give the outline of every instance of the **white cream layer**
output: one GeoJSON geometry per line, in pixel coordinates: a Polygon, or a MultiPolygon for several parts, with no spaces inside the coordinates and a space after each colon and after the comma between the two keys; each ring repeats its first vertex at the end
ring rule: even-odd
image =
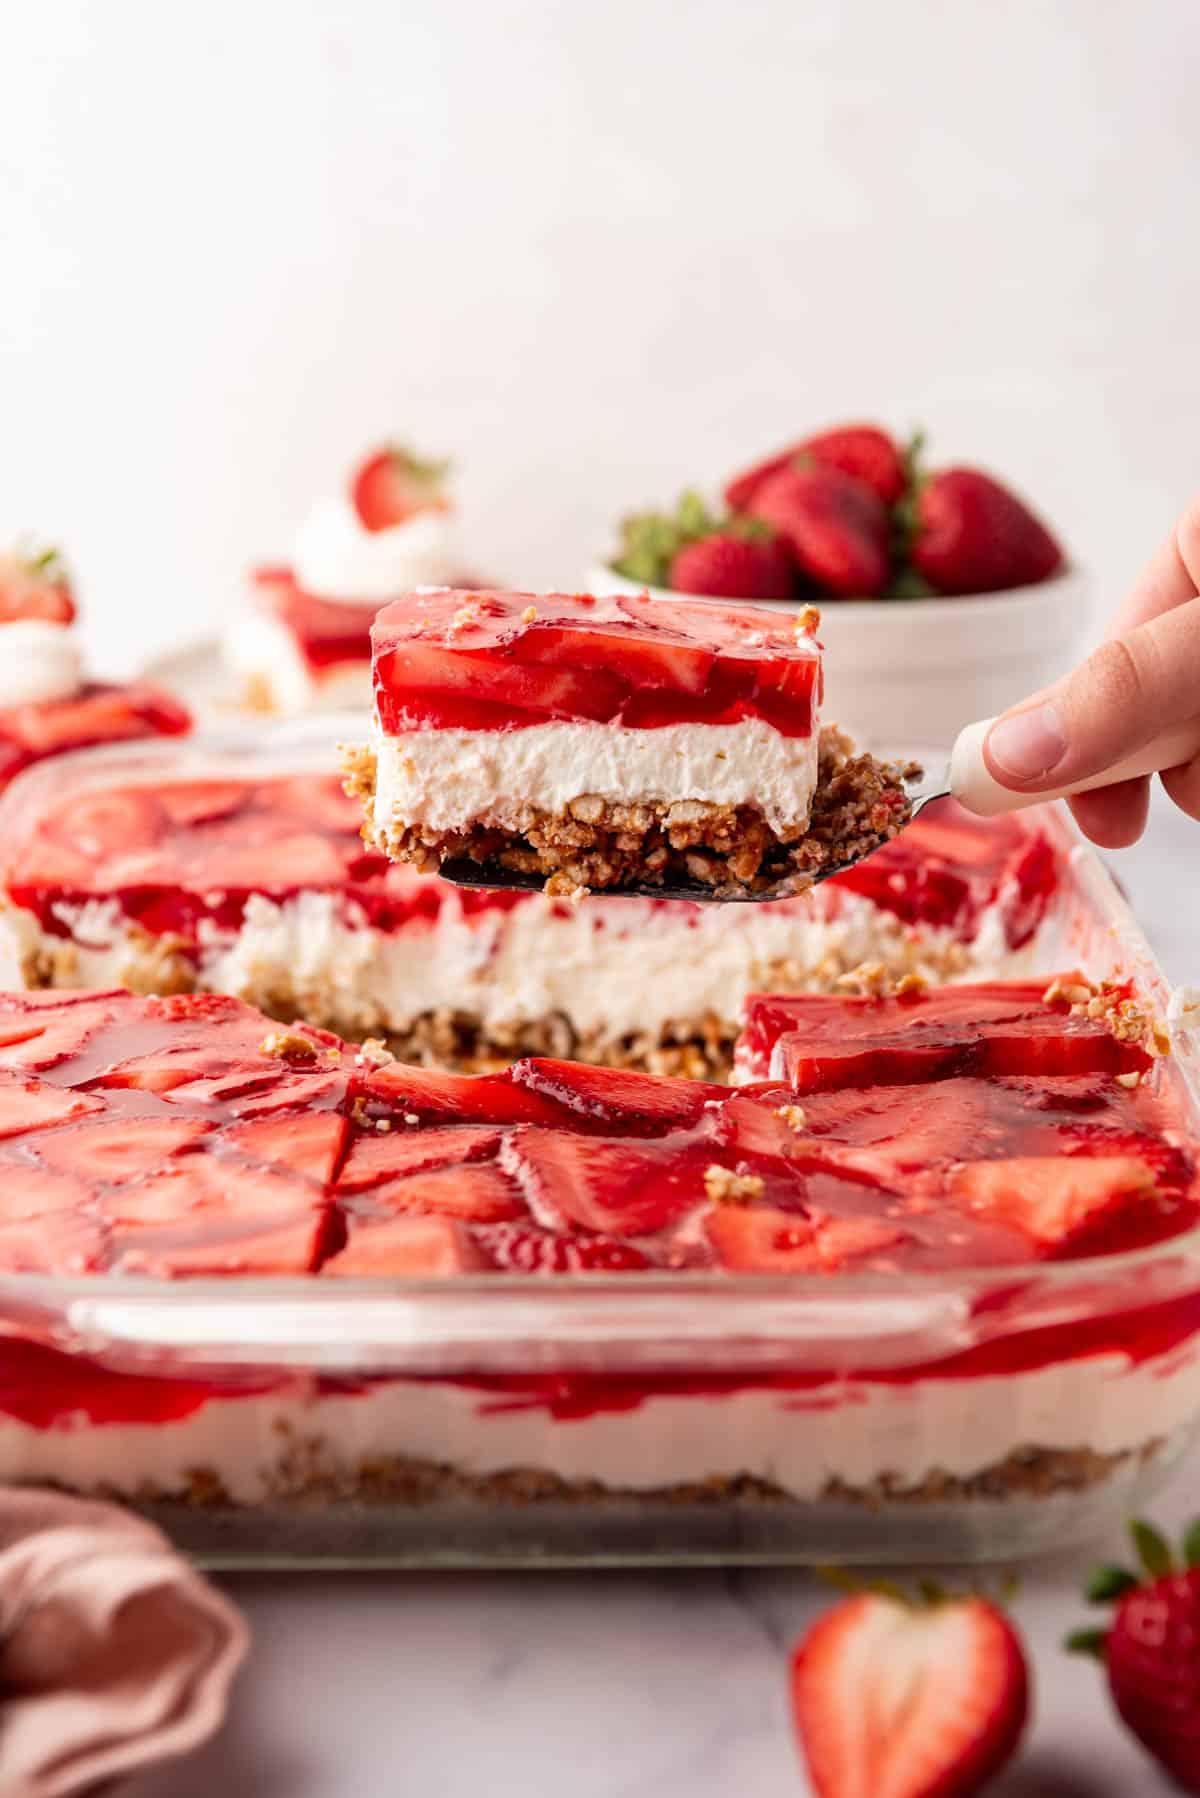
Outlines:
{"type": "Polygon", "coordinates": [[[324,498],[315,505],[299,531],[294,545],[293,566],[300,587],[327,600],[355,603],[372,600],[383,602],[419,585],[452,585],[459,566],[453,515],[443,511],[419,512],[400,525],[378,531],[367,531],[348,498],[340,495],[324,498]]]}
{"type": "MultiPolygon", "coordinates": [[[[304,1014],[348,1031],[401,1033],[423,1014],[447,1008],[467,1014],[493,1035],[560,1014],[578,1034],[610,1041],[661,1031],[669,1024],[701,1024],[709,1013],[732,1025],[748,992],[772,987],[823,988],[862,962],[881,962],[895,976],[915,971],[935,980],[1017,976],[1039,965],[1036,941],[1015,953],[1007,949],[998,915],[988,916],[974,944],[961,946],[948,930],[913,930],[860,895],[818,896],[764,906],[668,908],[641,899],[554,901],[537,894],[509,909],[465,914],[455,894],[446,895],[436,919],[417,918],[398,931],[384,933],[356,920],[332,894],[304,893],[280,903],[254,895],[239,931],[206,933],[197,972],[201,987],[304,1014]]],[[[20,987],[22,965],[61,962],[56,984],[101,987],[120,983],[151,991],[164,970],[152,943],[130,926],[114,900],[58,907],[71,939],[47,936],[33,914],[10,908],[0,913],[0,981],[20,987]]]]}
{"type": "Polygon", "coordinates": [[[77,693],[83,681],[83,656],[77,634],[71,626],[42,619],[17,619],[0,626],[0,709],[66,699],[77,693]]]}
{"type": "Polygon", "coordinates": [[[284,715],[366,709],[371,704],[371,677],[369,655],[364,641],[364,655],[356,661],[335,663],[316,671],[310,667],[291,632],[274,615],[249,603],[230,621],[224,638],[225,661],[240,684],[256,695],[265,695],[272,711],[284,715]]]}
{"type": "Polygon", "coordinates": [[[374,818],[382,833],[395,823],[449,830],[480,819],[515,829],[524,805],[559,816],[582,795],[595,795],[613,803],[700,801],[721,806],[757,805],[773,830],[782,836],[803,834],[817,777],[818,736],[787,737],[759,718],[728,725],[686,723],[634,730],[595,722],[552,722],[503,731],[420,730],[387,737],[376,723],[372,735],[377,764],[374,818]]]}
{"type": "Polygon", "coordinates": [[[52,1481],[74,1489],[183,1491],[191,1473],[215,1473],[236,1501],[261,1502],[280,1489],[288,1463],[351,1477],[361,1463],[395,1455],[435,1461],[480,1477],[523,1467],[637,1491],[742,1474],[773,1482],[798,1499],[815,1500],[832,1480],[862,1490],[885,1474],[899,1486],[917,1485],[935,1472],[966,1479],[1027,1448],[1087,1451],[1106,1456],[1134,1450],[1194,1423],[1200,1411],[1200,1359],[1195,1348],[1136,1366],[1117,1353],[1053,1365],[1023,1374],[885,1384],[857,1378],[804,1393],[747,1387],[726,1395],[652,1396],[632,1409],[557,1420],[541,1407],[497,1407],[492,1395],[450,1382],[391,1380],[359,1393],[321,1395],[301,1381],[275,1394],[216,1398],[177,1423],[91,1425],[77,1415],[43,1430],[0,1415],[0,1481],[52,1481]]]}

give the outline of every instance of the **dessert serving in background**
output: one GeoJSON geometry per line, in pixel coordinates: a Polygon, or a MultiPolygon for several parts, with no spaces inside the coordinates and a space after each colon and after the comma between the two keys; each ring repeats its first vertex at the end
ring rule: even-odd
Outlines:
{"type": "Polygon", "coordinates": [[[858,741],[884,747],[948,744],[966,721],[995,714],[1065,672],[1081,645],[1090,610],[1087,584],[1040,515],[1005,483],[974,465],[940,465],[928,457],[920,435],[904,444],[878,424],[849,424],[801,438],[728,479],[719,501],[690,490],[672,512],[639,512],[625,518],[616,554],[587,574],[592,591],[670,593],[823,607],[822,631],[831,671],[830,710],[858,741]]]}
{"type": "Polygon", "coordinates": [[[837,730],[820,730],[821,670],[815,611],[782,621],[761,607],[702,606],[686,601],[442,590],[413,592],[386,609],[373,625],[375,708],[371,743],[350,757],[351,778],[364,797],[368,839],[390,856],[427,868],[462,858],[544,878],[549,893],[688,883],[720,893],[790,893],[892,837],[911,812],[900,769],[856,754],[837,730]]]}
{"type": "Polygon", "coordinates": [[[566,900],[534,892],[465,891],[363,847],[360,811],[333,774],[336,726],[313,721],[266,735],[254,727],[90,758],[16,783],[0,806],[0,986],[126,986],[143,993],[207,990],[238,996],[287,1021],[298,1015],[349,1036],[379,1035],[403,1058],[465,1067],[534,1052],[720,1078],[726,1073],[743,1000],[750,991],[831,989],[866,966],[877,980],[978,978],[1033,968],[1058,889],[1060,860],[1040,814],[981,821],[942,801],[864,862],[793,900],[725,908],[631,896],[566,900]]]}
{"type": "Polygon", "coordinates": [[[75,627],[76,608],[70,580],[61,557],[54,551],[20,547],[0,557],[0,789],[30,765],[71,750],[108,743],[182,734],[190,728],[190,716],[170,695],[146,682],[116,685],[87,679],[82,649],[75,627]]]}
{"type": "Polygon", "coordinates": [[[373,451],[351,474],[345,488],[318,501],[298,532],[289,564],[260,566],[251,572],[249,593],[226,630],[225,655],[245,703],[255,710],[284,714],[366,707],[370,699],[370,625],[380,607],[409,588],[464,580],[446,463],[423,459],[396,445],[373,451]]]}

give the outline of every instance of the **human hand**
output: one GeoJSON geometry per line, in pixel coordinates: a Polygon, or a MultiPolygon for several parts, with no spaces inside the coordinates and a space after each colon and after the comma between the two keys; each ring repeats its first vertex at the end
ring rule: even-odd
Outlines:
{"type": "MultiPolygon", "coordinates": [[[[1200,718],[1200,494],[1192,501],[1113,619],[1104,642],[1070,675],[1004,714],[991,726],[983,754],[991,774],[1004,786],[1026,792],[1058,789],[1120,763],[1159,735],[1200,718]]],[[[1069,801],[1079,826],[1095,843],[1108,848],[1126,847],[1141,835],[1148,813],[1150,778],[1144,775],[1077,795],[1069,801]]],[[[1176,805],[1192,818],[1200,819],[1200,756],[1182,765],[1160,771],[1161,782],[1176,805]]]]}

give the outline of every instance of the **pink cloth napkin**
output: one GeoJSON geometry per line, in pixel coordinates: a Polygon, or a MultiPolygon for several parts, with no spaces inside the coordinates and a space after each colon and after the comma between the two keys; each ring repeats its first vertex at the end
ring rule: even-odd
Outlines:
{"type": "Polygon", "coordinates": [[[215,1731],[224,1717],[231,1682],[249,1647],[247,1627],[235,1609],[177,1554],[158,1530],[112,1505],[87,1502],[40,1490],[0,1489],[0,1793],[5,1798],[67,1798],[197,1746],[215,1731]]]}

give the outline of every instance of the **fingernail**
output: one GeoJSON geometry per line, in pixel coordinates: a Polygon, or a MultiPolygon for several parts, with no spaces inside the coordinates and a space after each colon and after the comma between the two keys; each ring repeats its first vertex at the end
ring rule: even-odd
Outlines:
{"type": "Polygon", "coordinates": [[[1021,782],[1038,779],[1052,773],[1066,753],[1067,743],[1056,708],[1049,703],[1003,717],[994,725],[988,735],[986,746],[995,770],[1000,776],[1021,782]]]}

